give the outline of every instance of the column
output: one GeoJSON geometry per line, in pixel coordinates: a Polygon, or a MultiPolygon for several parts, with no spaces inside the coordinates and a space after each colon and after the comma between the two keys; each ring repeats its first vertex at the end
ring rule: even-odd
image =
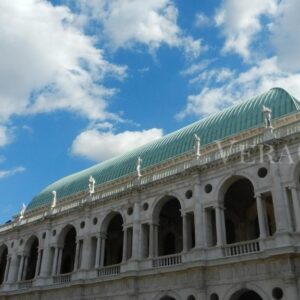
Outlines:
{"type": "Polygon", "coordinates": [[[155,258],[156,257],[158,256],[158,246],[159,248],[158,241],[158,229],[159,225],[155,223],[153,225],[153,235],[154,233],[153,242],[154,248],[153,252],[155,258]]]}
{"type": "Polygon", "coordinates": [[[217,238],[217,246],[223,246],[225,243],[225,228],[224,213],[224,209],[218,204],[215,208],[216,220],[217,238]]]}
{"type": "Polygon", "coordinates": [[[79,266],[79,258],[80,244],[80,240],[77,240],[76,243],[75,259],[74,263],[74,267],[73,271],[77,271],[79,266]]]}
{"type": "Polygon", "coordinates": [[[82,257],[81,269],[86,269],[86,270],[90,268],[91,249],[91,241],[92,241],[90,236],[87,236],[84,240],[83,242],[82,257]]]}
{"type": "Polygon", "coordinates": [[[16,253],[13,253],[11,256],[11,260],[10,267],[8,273],[8,278],[7,282],[10,283],[16,282],[15,281],[18,275],[18,257],[16,253]]]}
{"type": "Polygon", "coordinates": [[[256,196],[255,194],[257,210],[259,226],[260,234],[260,238],[266,238],[267,234],[266,219],[265,207],[264,206],[262,202],[262,198],[261,194],[257,194],[256,196]]]}
{"type": "Polygon", "coordinates": [[[123,231],[123,250],[122,263],[126,262],[127,258],[127,228],[124,228],[123,231]]]}
{"type": "Polygon", "coordinates": [[[39,249],[38,254],[36,268],[35,273],[35,277],[39,276],[40,275],[39,272],[41,268],[40,267],[42,256],[42,254],[43,250],[41,249],[39,249]]]}
{"type": "Polygon", "coordinates": [[[205,245],[204,238],[204,234],[205,224],[204,213],[201,202],[201,186],[200,184],[196,184],[194,188],[195,208],[194,214],[195,230],[195,248],[201,248],[205,245]]]}
{"type": "Polygon", "coordinates": [[[139,202],[136,201],[134,204],[134,218],[133,222],[132,241],[132,259],[140,259],[141,257],[141,250],[142,248],[140,236],[141,229],[140,220],[140,207],[139,202]]]}
{"type": "Polygon", "coordinates": [[[22,279],[20,280],[25,280],[26,272],[27,274],[28,262],[28,256],[25,256],[24,261],[24,266],[23,270],[22,279]]]}
{"type": "Polygon", "coordinates": [[[97,238],[96,253],[95,264],[94,268],[99,268],[100,264],[100,259],[101,255],[100,257],[101,245],[101,238],[100,234],[97,238]]]}
{"type": "Polygon", "coordinates": [[[292,196],[293,207],[294,211],[296,227],[296,231],[300,231],[300,206],[299,201],[297,188],[292,186],[288,188],[291,190],[292,196]]]}
{"type": "Polygon", "coordinates": [[[283,193],[283,189],[281,181],[280,168],[279,163],[275,162],[271,162],[270,164],[270,168],[272,179],[272,186],[273,184],[272,190],[272,194],[273,198],[274,208],[276,223],[277,233],[290,231],[291,226],[289,217],[288,212],[288,207],[287,198],[284,192],[283,193]]]}
{"type": "Polygon", "coordinates": [[[154,224],[152,223],[150,224],[149,225],[149,258],[153,258],[154,256],[154,224]]]}
{"type": "Polygon", "coordinates": [[[50,248],[51,247],[47,246],[43,249],[43,258],[41,262],[40,276],[43,277],[47,276],[49,275],[50,257],[50,248]]]}
{"type": "Polygon", "coordinates": [[[297,280],[293,278],[287,278],[289,279],[285,279],[285,288],[284,295],[283,299],[293,300],[297,300],[299,299],[298,297],[297,284],[297,280]]]}
{"type": "Polygon", "coordinates": [[[58,256],[56,270],[56,274],[60,274],[62,262],[63,248],[64,247],[59,247],[58,250],[58,256]]]}
{"type": "Polygon", "coordinates": [[[17,281],[21,281],[22,280],[23,270],[25,257],[26,256],[22,255],[21,256],[19,267],[17,281]]]}
{"type": "Polygon", "coordinates": [[[5,269],[4,277],[3,282],[4,283],[6,282],[8,278],[8,274],[11,262],[11,257],[9,256],[7,256],[7,261],[5,269]]]}
{"type": "Polygon", "coordinates": [[[57,273],[57,267],[59,247],[57,245],[55,248],[53,263],[52,268],[52,276],[56,275],[57,273]]]}
{"type": "Polygon", "coordinates": [[[182,231],[183,237],[183,252],[187,252],[188,250],[188,240],[187,236],[188,238],[187,229],[188,231],[187,224],[187,218],[186,213],[183,213],[182,216],[182,229],[183,233],[182,231]]]}
{"type": "Polygon", "coordinates": [[[104,266],[105,254],[105,248],[106,238],[106,234],[102,233],[101,236],[101,243],[100,258],[100,267],[103,267],[104,266]]]}

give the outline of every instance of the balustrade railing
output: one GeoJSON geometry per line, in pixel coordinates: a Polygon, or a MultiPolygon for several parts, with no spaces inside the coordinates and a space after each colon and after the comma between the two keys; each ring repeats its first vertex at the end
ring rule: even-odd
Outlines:
{"type": "Polygon", "coordinates": [[[53,277],[53,283],[56,284],[63,284],[71,282],[72,276],[72,274],[63,274],[61,275],[57,275],[53,277]]]}
{"type": "Polygon", "coordinates": [[[112,265],[114,266],[110,266],[104,267],[98,270],[98,277],[108,276],[112,276],[120,274],[120,265],[112,265]]]}
{"type": "Polygon", "coordinates": [[[28,289],[32,287],[33,283],[33,281],[31,280],[25,280],[27,281],[22,281],[18,282],[18,288],[21,289],[28,289]]]}
{"type": "Polygon", "coordinates": [[[154,258],[152,262],[152,264],[153,268],[166,267],[181,264],[182,262],[182,258],[181,254],[174,254],[176,255],[161,256],[163,257],[154,258]]]}
{"type": "Polygon", "coordinates": [[[260,250],[260,246],[259,241],[255,240],[256,241],[243,242],[230,245],[224,246],[224,255],[227,257],[243,255],[252,253],[259,252],[260,250]]]}

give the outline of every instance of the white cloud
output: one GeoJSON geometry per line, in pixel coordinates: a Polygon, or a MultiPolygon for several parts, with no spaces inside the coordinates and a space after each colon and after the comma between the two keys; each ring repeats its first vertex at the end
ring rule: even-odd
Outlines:
{"type": "Polygon", "coordinates": [[[113,49],[124,48],[130,48],[134,47],[138,44],[142,44],[148,46],[152,52],[164,44],[172,47],[182,48],[185,52],[187,56],[197,57],[204,48],[200,40],[196,40],[189,36],[185,35],[177,23],[178,11],[172,0],[146,0],[142,1],[138,0],[80,0],[82,12],[100,22],[103,30],[102,32],[113,49]]]}
{"type": "Polygon", "coordinates": [[[300,36],[299,32],[300,24],[299,14],[300,8],[300,1],[285,0],[280,3],[279,8],[279,13],[278,17],[274,21],[274,23],[271,27],[272,35],[272,39],[277,51],[278,61],[281,67],[291,71],[300,71],[300,62],[299,58],[300,48],[300,36]]]}
{"type": "Polygon", "coordinates": [[[111,116],[106,110],[108,98],[116,91],[101,85],[101,79],[110,74],[120,77],[124,76],[125,68],[111,64],[105,60],[102,51],[96,48],[94,39],[84,34],[78,24],[76,17],[67,7],[59,6],[55,7],[45,0],[38,1],[32,0],[0,1],[0,38],[1,42],[0,53],[0,122],[5,123],[13,115],[35,114],[60,110],[65,110],[77,113],[90,119],[103,119],[111,116]]]}
{"type": "Polygon", "coordinates": [[[90,160],[101,161],[120,155],[128,151],[138,147],[159,138],[163,135],[163,131],[160,129],[154,128],[149,130],[137,131],[125,131],[121,133],[115,134],[112,132],[102,132],[96,129],[90,129],[83,132],[79,134],[73,142],[71,152],[75,155],[84,157],[90,159],[90,160]]]}
{"type": "MultiPolygon", "coordinates": [[[[10,130],[5,126],[1,126],[0,124],[0,147],[2,147],[8,144],[12,141],[12,134],[11,130],[10,130]]],[[[0,161],[1,163],[1,159],[0,161]]]]}
{"type": "Polygon", "coordinates": [[[9,170],[1,170],[0,168],[0,179],[7,177],[12,176],[16,174],[24,172],[26,170],[25,168],[20,166],[21,167],[17,167],[9,170]]]}
{"type": "MultiPolygon", "coordinates": [[[[200,93],[188,96],[186,108],[177,114],[177,118],[183,118],[189,115],[194,115],[201,116],[217,112],[225,107],[267,91],[273,87],[281,87],[285,89],[294,96],[300,100],[300,73],[294,72],[288,72],[281,69],[278,63],[278,57],[273,57],[259,62],[259,64],[248,69],[247,71],[238,73],[235,69],[230,71],[235,77],[230,76],[225,78],[219,85],[214,84],[209,78],[207,78],[208,82],[201,91],[200,93]]],[[[209,71],[211,72],[220,73],[218,69],[209,71]]]]}
{"type": "Polygon", "coordinates": [[[236,0],[224,0],[222,7],[217,13],[215,17],[216,25],[221,27],[223,35],[225,36],[225,42],[223,50],[226,52],[232,51],[237,53],[245,59],[250,59],[250,50],[251,43],[256,35],[262,28],[261,19],[262,15],[273,16],[277,11],[278,0],[242,0],[244,1],[236,0]]]}
{"type": "Polygon", "coordinates": [[[209,26],[211,23],[211,22],[208,16],[207,16],[203,13],[197,13],[195,19],[195,26],[200,28],[203,27],[209,26]]]}

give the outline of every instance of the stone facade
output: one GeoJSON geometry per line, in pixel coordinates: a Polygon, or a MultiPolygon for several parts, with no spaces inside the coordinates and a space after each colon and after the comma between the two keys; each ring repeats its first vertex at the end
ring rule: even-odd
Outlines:
{"type": "Polygon", "coordinates": [[[300,205],[299,185],[300,167],[299,158],[300,112],[274,122],[272,135],[266,134],[266,128],[257,128],[226,139],[220,145],[210,145],[201,150],[201,155],[190,153],[155,167],[138,177],[132,176],[95,188],[95,193],[79,193],[60,202],[54,207],[42,207],[27,213],[0,228],[0,268],[1,274],[0,299],[44,300],[51,299],[84,299],[88,300],[105,299],[168,300],[215,300],[280,299],[297,300],[300,296],[300,284],[299,280],[300,264],[299,246],[300,238],[300,205]]]}

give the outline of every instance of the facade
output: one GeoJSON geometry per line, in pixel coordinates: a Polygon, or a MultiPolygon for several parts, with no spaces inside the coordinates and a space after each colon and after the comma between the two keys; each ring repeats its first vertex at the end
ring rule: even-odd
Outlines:
{"type": "Polygon", "coordinates": [[[109,300],[113,299],[160,300],[266,300],[279,299],[298,300],[300,296],[300,197],[299,193],[300,175],[299,139],[300,135],[300,103],[283,89],[275,88],[261,95],[243,102],[188,126],[133,151],[57,181],[44,189],[10,222],[0,227],[0,299],[44,300],[55,299],[109,300]]]}

